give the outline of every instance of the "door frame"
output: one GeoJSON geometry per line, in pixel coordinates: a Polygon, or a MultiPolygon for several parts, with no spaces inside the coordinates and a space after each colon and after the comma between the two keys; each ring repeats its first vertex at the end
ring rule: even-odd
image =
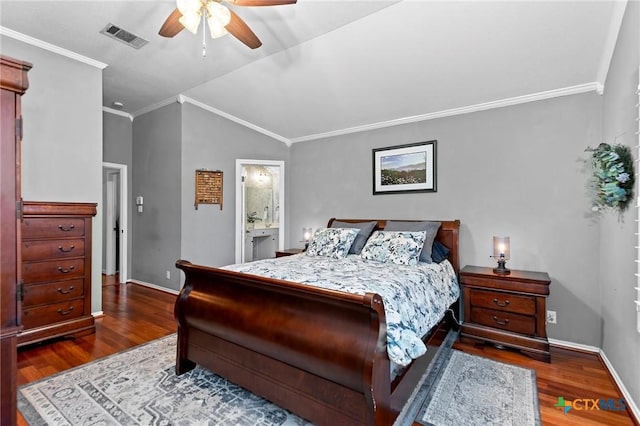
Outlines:
{"type": "MultiPolygon", "coordinates": [[[[124,164],[120,164],[107,162],[102,162],[103,168],[108,174],[119,174],[119,204],[120,208],[119,213],[120,220],[119,224],[120,228],[119,245],[119,279],[120,283],[126,283],[128,279],[128,210],[128,166],[124,164]]],[[[103,216],[109,211],[110,206],[105,205],[103,208],[103,216]]],[[[109,196],[105,202],[110,203],[109,196]]],[[[111,254],[106,252],[107,258],[111,254]]]]}
{"type": "Polygon", "coordinates": [[[244,258],[245,240],[245,221],[244,219],[246,215],[244,197],[245,193],[244,189],[243,170],[243,166],[260,166],[279,167],[280,173],[279,201],[278,242],[278,250],[283,250],[284,246],[285,224],[285,162],[281,160],[266,160],[236,159],[236,174],[235,178],[236,186],[236,219],[235,224],[236,226],[235,263],[242,263],[244,258]]]}

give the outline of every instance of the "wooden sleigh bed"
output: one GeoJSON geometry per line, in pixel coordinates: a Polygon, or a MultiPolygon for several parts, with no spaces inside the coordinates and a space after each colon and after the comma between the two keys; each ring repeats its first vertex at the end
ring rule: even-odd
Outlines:
{"type": "MultiPolygon", "coordinates": [[[[180,375],[200,365],[315,424],[346,425],[391,425],[421,376],[427,365],[418,358],[398,377],[392,381],[390,375],[390,362],[387,352],[386,321],[382,298],[377,294],[356,295],[221,269],[194,265],[184,260],[178,260],[175,265],[185,273],[185,284],[176,302],[175,313],[178,329],[176,372],[180,375]]],[[[448,259],[457,274],[459,270],[458,237],[460,221],[441,221],[436,238],[450,250],[448,259]]],[[[440,341],[453,322],[445,317],[424,340],[440,341]]],[[[377,229],[383,229],[386,221],[377,219],[377,229]]],[[[346,222],[360,222],[364,220],[339,219],[346,222]]],[[[456,301],[453,307],[457,316],[459,305],[456,301]]],[[[433,355],[431,348],[423,358],[433,355]]]]}

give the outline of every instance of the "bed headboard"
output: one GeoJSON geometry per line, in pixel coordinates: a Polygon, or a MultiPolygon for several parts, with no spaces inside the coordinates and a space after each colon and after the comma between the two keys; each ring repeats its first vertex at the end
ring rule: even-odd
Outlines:
{"type": "MultiPolygon", "coordinates": [[[[460,220],[441,220],[441,225],[436,236],[436,239],[446,246],[450,251],[448,258],[457,274],[460,268],[459,257],[459,236],[460,220]]],[[[327,227],[330,227],[334,220],[354,223],[358,222],[375,221],[377,222],[376,230],[383,230],[388,219],[343,219],[331,218],[328,223],[327,227]]],[[[405,220],[412,222],[417,222],[420,220],[405,220]]]]}

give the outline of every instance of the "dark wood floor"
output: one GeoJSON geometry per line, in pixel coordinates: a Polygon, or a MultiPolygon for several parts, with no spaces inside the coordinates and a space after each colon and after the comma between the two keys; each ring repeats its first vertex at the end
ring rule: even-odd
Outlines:
{"type": "MultiPolygon", "coordinates": [[[[134,284],[120,285],[107,278],[103,286],[103,317],[96,319],[96,334],[73,339],[67,339],[21,348],[18,354],[18,382],[19,386],[172,333],[177,330],[173,317],[173,306],[176,296],[134,284]]],[[[609,398],[618,399],[622,397],[599,358],[594,354],[584,353],[553,347],[551,351],[552,360],[551,364],[536,361],[518,353],[482,345],[457,342],[454,348],[470,353],[536,370],[542,421],[544,425],[633,425],[634,421],[627,411],[581,410],[573,409],[566,414],[555,406],[560,395],[566,400],[609,398]]],[[[26,424],[20,416],[17,424],[26,424]]]]}

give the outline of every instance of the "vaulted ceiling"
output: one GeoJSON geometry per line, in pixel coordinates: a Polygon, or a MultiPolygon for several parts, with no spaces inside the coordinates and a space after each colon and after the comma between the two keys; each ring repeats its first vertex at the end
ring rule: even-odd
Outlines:
{"type": "Polygon", "coordinates": [[[196,35],[184,30],[171,40],[158,36],[158,30],[175,5],[174,1],[0,1],[0,33],[106,64],[103,74],[104,106],[112,108],[115,101],[124,103],[121,110],[135,116],[174,99],[178,96],[288,143],[476,110],[566,94],[602,90],[626,1],[406,1],[300,0],[294,5],[263,7],[228,6],[246,21],[264,44],[253,51],[230,35],[216,39],[206,38],[207,56],[202,58],[202,27],[196,35]],[[149,41],[139,51],[98,33],[110,22],[149,41]]]}

